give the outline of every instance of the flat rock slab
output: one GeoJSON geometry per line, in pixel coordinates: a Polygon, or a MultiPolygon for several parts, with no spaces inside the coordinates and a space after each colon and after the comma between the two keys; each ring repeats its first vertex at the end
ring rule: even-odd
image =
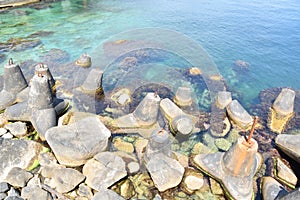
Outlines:
{"type": "Polygon", "coordinates": [[[46,139],[48,143],[53,151],[59,163],[68,166],[79,166],[85,164],[87,160],[91,158],[98,153],[103,151],[107,149],[108,143],[108,139],[111,135],[111,133],[103,124],[97,117],[88,117],[83,119],[72,124],[66,126],[56,127],[49,129],[46,133],[46,139]]]}
{"type": "Polygon", "coordinates": [[[42,189],[37,185],[30,185],[32,186],[27,186],[23,188],[22,189],[21,193],[21,197],[25,199],[36,200],[52,200],[51,194],[46,191],[42,189]]]}
{"type": "Polygon", "coordinates": [[[26,169],[30,167],[34,162],[34,160],[38,158],[39,152],[42,150],[42,146],[38,143],[33,141],[20,139],[21,140],[17,140],[5,139],[0,138],[0,182],[5,179],[10,170],[15,167],[18,167],[22,169],[26,169]]]}
{"type": "Polygon", "coordinates": [[[160,153],[161,154],[157,154],[150,159],[149,162],[146,163],[146,167],[151,176],[152,179],[154,183],[157,188],[161,192],[179,185],[182,180],[184,172],[184,169],[177,160],[172,159],[160,153]]]}
{"type": "Polygon", "coordinates": [[[299,163],[300,163],[300,135],[296,135],[280,134],[282,135],[278,135],[275,140],[276,145],[285,153],[299,163]]]}
{"type": "Polygon", "coordinates": [[[111,152],[101,152],[94,156],[94,158],[90,160],[84,165],[83,169],[83,173],[86,177],[86,184],[92,188],[98,191],[100,191],[104,189],[106,189],[112,185],[116,182],[123,178],[127,175],[126,166],[126,164],[120,156],[118,156],[111,152]]]}

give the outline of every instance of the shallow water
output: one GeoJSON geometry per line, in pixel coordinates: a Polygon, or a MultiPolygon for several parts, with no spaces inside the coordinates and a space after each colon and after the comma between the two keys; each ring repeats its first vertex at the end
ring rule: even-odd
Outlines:
{"type": "MultiPolygon", "coordinates": [[[[241,1],[229,2],[225,0],[210,1],[206,0],[193,2],[164,0],[159,2],[139,1],[106,1],[96,1],[68,0],[51,4],[51,8],[37,10],[30,8],[19,8],[0,15],[0,25],[1,43],[12,37],[25,37],[38,31],[51,31],[55,33],[41,38],[42,44],[35,48],[22,52],[6,52],[7,58],[12,57],[19,62],[32,58],[38,61],[39,57],[52,48],[57,48],[67,51],[70,55],[72,60],[76,59],[79,55],[85,52],[91,52],[95,49],[104,41],[113,35],[136,28],[153,27],[163,28],[177,31],[184,34],[194,40],[206,50],[218,67],[221,74],[225,79],[230,89],[237,93],[245,106],[249,106],[256,98],[260,90],[271,87],[285,86],[300,89],[298,78],[300,74],[299,62],[300,46],[300,2],[296,0],[286,1],[282,0],[268,1],[241,1]],[[236,73],[232,68],[233,62],[239,59],[244,60],[251,64],[248,71],[236,73]],[[26,15],[20,14],[19,10],[26,11],[26,15]]],[[[0,72],[3,70],[3,62],[1,64],[0,72]]]]}

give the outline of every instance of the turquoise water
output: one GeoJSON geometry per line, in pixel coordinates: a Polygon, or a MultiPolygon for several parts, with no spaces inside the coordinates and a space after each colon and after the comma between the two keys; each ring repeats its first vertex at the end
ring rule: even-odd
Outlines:
{"type": "MultiPolygon", "coordinates": [[[[300,0],[268,0],[238,1],[216,0],[189,1],[181,0],[176,1],[166,0],[156,1],[106,0],[98,1],[94,0],[86,1],[65,0],[51,4],[51,8],[37,10],[30,8],[18,8],[17,10],[27,11],[27,15],[20,15],[14,10],[0,14],[0,27],[1,43],[12,37],[25,37],[38,31],[54,31],[52,35],[41,37],[42,45],[23,52],[6,52],[7,57],[12,57],[19,62],[32,58],[38,61],[38,57],[44,54],[52,48],[58,48],[67,51],[70,55],[72,60],[76,59],[79,55],[85,52],[91,52],[95,49],[105,40],[113,35],[136,28],[155,27],[173,30],[184,34],[194,40],[206,50],[218,67],[220,73],[225,79],[229,87],[237,93],[245,104],[251,104],[261,90],[270,87],[292,87],[300,90],[298,78],[300,74],[300,0]],[[244,60],[251,64],[248,72],[238,73],[232,69],[232,65],[235,60],[244,60]]],[[[0,72],[3,70],[3,62],[1,64],[0,72]]]]}

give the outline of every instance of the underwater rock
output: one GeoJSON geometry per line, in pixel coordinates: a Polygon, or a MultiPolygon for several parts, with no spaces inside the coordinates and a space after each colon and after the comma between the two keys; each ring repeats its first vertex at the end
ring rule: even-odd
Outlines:
{"type": "Polygon", "coordinates": [[[253,120],[249,113],[247,112],[237,100],[233,100],[227,107],[227,112],[231,120],[236,124],[243,129],[246,129],[252,125],[253,120]]]}
{"type": "Polygon", "coordinates": [[[222,137],[226,136],[229,131],[230,131],[231,125],[229,120],[226,114],[226,110],[225,109],[221,109],[215,104],[214,103],[211,107],[212,113],[211,111],[210,128],[210,133],[215,137],[222,137]]]}
{"type": "Polygon", "coordinates": [[[280,134],[282,135],[278,135],[275,140],[276,145],[285,153],[299,163],[300,163],[300,135],[296,135],[280,134]]]}
{"type": "Polygon", "coordinates": [[[152,156],[150,160],[146,163],[146,167],[154,183],[156,188],[161,192],[165,191],[168,189],[175,187],[181,183],[184,173],[184,169],[180,164],[179,162],[161,153],[152,156]]]}
{"type": "Polygon", "coordinates": [[[136,59],[138,58],[132,57],[125,57],[120,63],[119,65],[121,69],[126,70],[127,70],[137,65],[138,60],[136,59]]]}
{"type": "Polygon", "coordinates": [[[46,132],[46,139],[49,145],[53,151],[56,157],[61,164],[68,166],[79,166],[85,163],[89,159],[98,153],[103,151],[107,149],[108,145],[108,140],[111,135],[110,131],[109,131],[97,117],[88,117],[76,122],[69,125],[58,127],[54,127],[50,129],[46,132]]]}
{"type": "Polygon", "coordinates": [[[285,194],[287,194],[287,192],[282,185],[273,178],[271,177],[263,177],[262,180],[262,195],[264,200],[272,200],[279,199],[285,194]]]}
{"type": "Polygon", "coordinates": [[[157,122],[159,107],[160,97],[154,93],[148,93],[146,96],[140,103],[133,112],[127,115],[118,118],[114,120],[114,126],[118,128],[135,128],[148,127],[156,123],[157,122]]]}
{"type": "Polygon", "coordinates": [[[47,31],[39,30],[41,31],[34,32],[34,33],[29,35],[29,36],[26,37],[28,38],[36,38],[49,36],[54,34],[56,32],[52,31],[47,31]]]}
{"type": "Polygon", "coordinates": [[[236,60],[233,64],[233,69],[236,70],[249,70],[250,64],[248,62],[241,60],[236,60]]]}
{"type": "MultiPolygon", "coordinates": [[[[6,58],[6,55],[4,54],[0,54],[0,64],[4,62],[6,58]]],[[[1,48],[1,45],[0,47],[1,48]]],[[[1,50],[0,51],[1,53],[1,50]]]]}
{"type": "Polygon", "coordinates": [[[212,154],[200,154],[195,156],[192,161],[195,166],[205,173],[208,174],[220,183],[226,191],[225,194],[230,198],[242,200],[243,199],[248,200],[252,199],[253,195],[253,178],[255,174],[261,165],[262,159],[261,155],[257,152],[258,146],[257,142],[253,138],[249,144],[242,136],[227,152],[223,153],[219,152],[212,154]]]}
{"type": "Polygon", "coordinates": [[[46,55],[40,56],[40,60],[44,63],[48,64],[49,63],[53,63],[62,64],[68,62],[70,60],[70,56],[67,52],[60,49],[54,48],[50,50],[45,54],[46,55]]]}
{"type": "Polygon", "coordinates": [[[123,178],[127,175],[127,172],[125,167],[125,163],[122,159],[122,158],[118,156],[111,152],[103,152],[95,155],[94,158],[90,159],[83,167],[83,173],[86,177],[86,184],[92,188],[98,191],[101,191],[102,189],[106,189],[112,185],[116,182],[123,178]]]}
{"type": "Polygon", "coordinates": [[[2,91],[0,93],[0,110],[2,110],[13,104],[16,100],[17,94],[21,92],[23,90],[28,86],[24,76],[21,70],[19,65],[15,64],[14,64],[12,59],[10,59],[7,65],[4,66],[3,87],[2,91]]]}
{"type": "Polygon", "coordinates": [[[192,92],[190,88],[191,87],[179,87],[177,90],[174,100],[174,101],[178,106],[182,107],[186,106],[190,106],[191,105],[193,100],[192,99],[192,92]]]}
{"type": "Polygon", "coordinates": [[[294,109],[295,91],[291,90],[292,89],[283,88],[270,109],[270,111],[268,121],[268,125],[270,129],[274,132],[278,133],[282,133],[285,127],[294,114],[294,109]]]}
{"type": "Polygon", "coordinates": [[[38,157],[39,152],[42,150],[42,146],[38,143],[33,141],[20,139],[19,140],[15,140],[7,139],[0,138],[0,163],[2,163],[0,166],[0,182],[4,180],[4,179],[12,168],[17,167],[18,167],[22,169],[26,169],[30,168],[30,167],[38,157]]]}
{"type": "Polygon", "coordinates": [[[222,109],[226,108],[232,101],[232,99],[231,92],[223,91],[219,91],[221,92],[218,92],[216,103],[219,108],[222,109]]]}
{"type": "Polygon", "coordinates": [[[92,64],[91,57],[87,54],[84,54],[80,55],[80,57],[76,60],[75,64],[78,66],[85,68],[89,68],[92,64]]]}

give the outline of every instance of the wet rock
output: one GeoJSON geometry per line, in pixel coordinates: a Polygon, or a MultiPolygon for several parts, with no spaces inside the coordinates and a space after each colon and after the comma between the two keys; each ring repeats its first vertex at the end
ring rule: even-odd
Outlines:
{"type": "Polygon", "coordinates": [[[86,184],[90,186],[92,188],[98,191],[101,191],[102,189],[106,189],[112,185],[119,180],[123,178],[127,175],[127,172],[125,167],[125,163],[122,159],[121,157],[115,155],[114,153],[110,152],[103,152],[97,154],[84,165],[83,169],[83,173],[86,177],[86,184]]]}
{"type": "Polygon", "coordinates": [[[283,88],[280,93],[275,100],[275,101],[270,109],[268,120],[268,125],[270,129],[274,132],[278,133],[282,133],[290,120],[293,116],[294,112],[295,91],[291,90],[292,89],[283,88]]]}
{"type": "Polygon", "coordinates": [[[282,135],[278,135],[275,140],[276,145],[285,153],[299,163],[300,163],[300,135],[296,135],[280,134],[282,135]]]}
{"type": "Polygon", "coordinates": [[[10,170],[5,179],[6,182],[15,187],[24,187],[27,183],[33,176],[30,172],[28,172],[25,170],[18,167],[15,167],[10,170]]]}
{"type": "Polygon", "coordinates": [[[9,191],[9,186],[7,182],[1,182],[0,185],[0,193],[4,193],[8,191],[9,191]]]}
{"type": "Polygon", "coordinates": [[[131,102],[130,90],[125,88],[122,89],[114,93],[111,97],[112,100],[118,105],[124,106],[125,105],[129,103],[130,102],[131,102]]]}
{"type": "Polygon", "coordinates": [[[126,180],[122,181],[112,188],[112,189],[126,199],[132,199],[132,198],[136,193],[134,187],[132,183],[129,179],[124,179],[126,180]]]}
{"type": "Polygon", "coordinates": [[[179,87],[177,90],[174,100],[175,103],[179,106],[190,106],[192,103],[192,92],[190,88],[188,87],[179,87]]]}
{"type": "Polygon", "coordinates": [[[39,153],[42,149],[42,146],[38,143],[33,141],[20,139],[19,140],[3,139],[0,138],[0,163],[2,163],[0,166],[0,181],[4,179],[7,175],[10,170],[15,167],[18,167],[22,169],[27,169],[33,164],[35,159],[37,159],[39,153]]]}
{"type": "Polygon", "coordinates": [[[26,37],[28,38],[37,38],[49,36],[54,34],[56,32],[52,31],[47,31],[39,30],[41,31],[34,32],[34,33],[29,35],[29,36],[26,37]]]}
{"type": "Polygon", "coordinates": [[[97,117],[88,117],[83,119],[72,124],[66,126],[56,127],[49,129],[46,133],[46,139],[49,145],[53,151],[59,163],[69,166],[78,166],[84,164],[87,160],[91,158],[98,153],[103,151],[107,149],[108,143],[108,139],[111,135],[110,131],[109,131],[97,117]]]}
{"type": "Polygon", "coordinates": [[[168,157],[161,153],[160,154],[156,154],[146,163],[146,167],[151,176],[152,179],[157,189],[161,192],[179,185],[182,180],[184,172],[184,168],[179,164],[179,162],[168,157]]]}
{"type": "Polygon", "coordinates": [[[262,182],[262,195],[264,200],[273,200],[277,199],[281,197],[285,194],[287,193],[287,192],[282,185],[273,178],[271,177],[263,177],[262,182]]]}
{"type": "Polygon", "coordinates": [[[227,107],[232,101],[232,99],[231,92],[224,91],[220,91],[219,93],[218,91],[217,101],[216,99],[217,106],[221,109],[223,109],[227,107]]]}
{"type": "Polygon", "coordinates": [[[249,114],[241,105],[237,100],[233,100],[227,107],[227,112],[231,120],[235,123],[240,127],[244,129],[245,129],[251,126],[253,121],[252,117],[249,114]]]}
{"type": "Polygon", "coordinates": [[[136,57],[125,57],[120,63],[119,65],[121,69],[126,70],[128,70],[133,67],[136,66],[138,61],[136,57]]]}
{"type": "Polygon", "coordinates": [[[26,123],[22,122],[15,122],[13,123],[12,123],[5,125],[5,128],[10,131],[11,134],[17,137],[21,137],[26,135],[27,133],[27,128],[26,123]]]}
{"type": "Polygon", "coordinates": [[[134,148],[132,144],[128,142],[123,141],[120,137],[116,138],[115,138],[113,142],[114,148],[116,148],[118,150],[130,153],[133,153],[134,152],[134,148]]]}
{"type": "Polygon", "coordinates": [[[82,183],[79,185],[78,192],[77,190],[78,195],[82,197],[86,197],[88,199],[92,199],[93,195],[91,188],[84,183],[82,183]]]}
{"type": "Polygon", "coordinates": [[[226,140],[227,139],[221,138],[217,138],[215,141],[216,146],[222,151],[226,151],[229,150],[230,146],[231,148],[231,143],[226,140]]]}
{"type": "Polygon", "coordinates": [[[78,171],[74,169],[68,168],[62,168],[60,169],[55,169],[53,180],[53,186],[55,186],[55,189],[60,193],[66,193],[72,190],[82,182],[85,178],[85,176],[78,171]]]}
{"type": "Polygon", "coordinates": [[[280,180],[281,180],[285,183],[294,187],[296,186],[298,180],[296,176],[292,170],[286,165],[284,164],[280,158],[276,158],[276,172],[275,176],[280,180]]]}
{"type": "Polygon", "coordinates": [[[110,200],[124,200],[124,198],[118,195],[118,194],[111,190],[106,189],[102,189],[100,190],[93,196],[92,200],[97,200],[101,199],[110,200]]]}
{"type": "Polygon", "coordinates": [[[25,50],[34,48],[42,44],[41,40],[36,38],[32,39],[26,38],[10,38],[6,43],[7,46],[9,46],[9,49],[16,52],[23,51],[25,50]]]}

